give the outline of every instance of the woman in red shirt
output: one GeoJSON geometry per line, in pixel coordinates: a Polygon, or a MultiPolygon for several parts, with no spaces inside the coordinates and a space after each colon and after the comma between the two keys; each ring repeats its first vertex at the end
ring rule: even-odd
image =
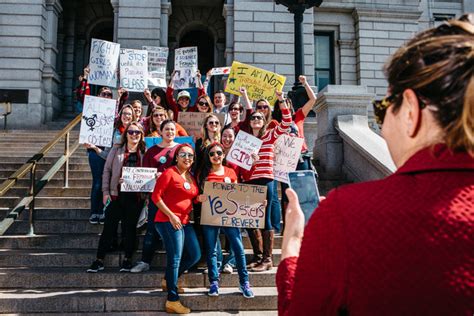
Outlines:
{"type": "Polygon", "coordinates": [[[474,311],[474,40],[474,14],[469,14],[420,33],[397,51],[385,67],[389,85],[387,97],[380,101],[374,101],[374,114],[381,128],[391,156],[398,169],[395,173],[384,179],[340,187],[332,191],[316,210],[306,226],[294,192],[288,189],[289,205],[287,212],[281,259],[277,274],[279,315],[473,315],[474,311]]]}
{"type": "MultiPolygon", "coordinates": [[[[253,298],[254,295],[250,287],[243,245],[239,227],[223,227],[206,225],[202,225],[203,236],[205,245],[210,286],[208,296],[219,296],[219,276],[217,264],[217,244],[220,230],[223,230],[229,241],[234,254],[239,276],[240,290],[245,298],[253,298]]],[[[233,169],[223,165],[224,155],[224,150],[222,145],[216,142],[211,144],[206,148],[204,156],[203,166],[198,177],[201,193],[204,189],[205,181],[212,182],[237,183],[237,175],[233,169]]],[[[207,195],[201,194],[198,198],[199,202],[203,202],[207,199],[207,195]]]]}
{"type": "Polygon", "coordinates": [[[167,263],[165,275],[168,293],[168,298],[166,304],[166,311],[170,313],[177,313],[179,314],[190,313],[190,309],[182,305],[179,301],[178,289],[177,284],[179,276],[199,261],[201,254],[198,240],[192,226],[189,221],[189,214],[192,209],[193,201],[198,196],[199,192],[197,184],[190,171],[194,160],[194,150],[189,144],[181,144],[176,150],[176,154],[173,160],[173,166],[164,171],[158,179],[151,197],[153,202],[158,208],[155,218],[155,227],[163,240],[167,255],[167,263]]]}

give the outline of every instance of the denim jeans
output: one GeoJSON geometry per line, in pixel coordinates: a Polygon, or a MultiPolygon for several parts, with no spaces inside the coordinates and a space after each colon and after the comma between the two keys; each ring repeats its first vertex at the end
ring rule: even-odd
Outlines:
{"type": "Polygon", "coordinates": [[[219,235],[219,231],[223,230],[229,241],[234,254],[238,272],[240,285],[242,285],[249,280],[246,265],[246,261],[240,229],[235,227],[223,227],[204,225],[203,226],[204,243],[207,255],[208,276],[209,282],[218,281],[219,277],[217,262],[217,247],[219,235]]]}
{"type": "Polygon", "coordinates": [[[272,224],[272,213],[275,209],[273,200],[275,195],[274,191],[275,191],[276,186],[275,188],[274,182],[276,182],[272,179],[264,178],[262,178],[258,179],[252,180],[246,183],[250,184],[261,185],[265,185],[267,188],[267,192],[266,196],[267,202],[265,218],[265,226],[264,230],[273,230],[274,228],[272,224]]]}
{"type": "Polygon", "coordinates": [[[273,193],[271,205],[271,219],[272,227],[275,231],[279,233],[281,229],[281,208],[280,201],[278,197],[278,181],[274,180],[273,183],[274,187],[273,188],[273,193]]]}
{"type": "Polygon", "coordinates": [[[88,159],[92,175],[91,201],[91,214],[103,214],[103,204],[102,181],[102,176],[105,164],[105,160],[98,155],[94,150],[88,150],[88,159]]]}
{"type": "Polygon", "coordinates": [[[158,248],[161,239],[159,234],[156,230],[154,221],[157,210],[157,206],[149,198],[148,208],[147,229],[144,238],[143,242],[142,261],[150,264],[153,258],[155,250],[158,248]]]}
{"type": "Polygon", "coordinates": [[[178,278],[182,273],[190,268],[198,262],[201,256],[201,253],[198,241],[194,230],[191,224],[184,225],[181,229],[175,231],[170,222],[155,222],[155,228],[163,240],[166,251],[167,262],[165,276],[168,292],[168,301],[175,301],[179,300],[178,290],[177,286],[178,278]]]}

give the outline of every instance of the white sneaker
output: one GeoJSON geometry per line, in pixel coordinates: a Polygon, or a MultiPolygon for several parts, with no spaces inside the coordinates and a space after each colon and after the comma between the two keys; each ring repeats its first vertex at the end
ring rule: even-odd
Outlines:
{"type": "Polygon", "coordinates": [[[129,271],[133,273],[138,273],[148,271],[150,269],[149,264],[142,261],[140,261],[129,271]]]}
{"type": "Polygon", "coordinates": [[[229,264],[225,264],[222,270],[222,273],[228,274],[232,274],[233,273],[233,269],[231,265],[229,264]]]}

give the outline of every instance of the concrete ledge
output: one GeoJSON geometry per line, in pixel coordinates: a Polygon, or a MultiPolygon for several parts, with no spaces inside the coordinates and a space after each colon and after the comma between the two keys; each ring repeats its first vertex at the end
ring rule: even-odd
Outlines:
{"type": "Polygon", "coordinates": [[[371,130],[368,125],[368,120],[366,116],[352,115],[343,115],[336,118],[335,127],[343,141],[343,149],[344,155],[343,168],[343,172],[348,179],[356,182],[373,180],[385,177],[393,173],[396,168],[391,158],[385,140],[371,130]]]}

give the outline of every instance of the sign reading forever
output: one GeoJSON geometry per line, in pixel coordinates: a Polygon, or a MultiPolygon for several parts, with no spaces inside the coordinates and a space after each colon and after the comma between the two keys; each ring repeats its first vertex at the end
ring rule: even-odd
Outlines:
{"type": "Polygon", "coordinates": [[[143,92],[144,89],[148,87],[148,83],[147,79],[148,75],[148,53],[146,50],[124,49],[120,49],[120,86],[130,91],[135,92],[143,92]]]}
{"type": "Polygon", "coordinates": [[[116,100],[91,96],[86,94],[84,102],[79,139],[79,144],[87,143],[99,146],[110,147],[112,143],[115,116],[116,100]]]}
{"type": "Polygon", "coordinates": [[[265,186],[236,183],[210,182],[205,182],[203,194],[207,196],[206,201],[202,203],[201,224],[204,225],[263,229],[265,225],[265,214],[266,208],[265,204],[267,187],[265,186]]]}
{"type": "Polygon", "coordinates": [[[178,122],[186,131],[190,136],[195,136],[196,139],[201,137],[201,129],[203,125],[204,119],[210,114],[212,114],[218,118],[220,122],[221,128],[224,126],[225,114],[221,113],[212,113],[190,112],[178,112],[178,122]]]}
{"type": "Polygon", "coordinates": [[[117,77],[116,72],[118,64],[120,49],[120,44],[97,39],[92,39],[89,63],[90,73],[88,79],[89,84],[102,85],[112,87],[116,87],[117,81],[117,77]]]}
{"type": "Polygon", "coordinates": [[[123,181],[121,185],[121,192],[153,192],[155,186],[157,169],[155,168],[128,167],[127,167],[122,167],[122,175],[123,181]]]}
{"type": "Polygon", "coordinates": [[[303,138],[294,137],[284,134],[280,135],[274,144],[274,163],[273,168],[275,180],[289,184],[288,173],[296,170],[304,140],[303,138]]]}
{"type": "Polygon", "coordinates": [[[263,141],[241,130],[240,130],[237,135],[233,144],[226,157],[226,160],[235,164],[245,169],[245,170],[249,170],[252,168],[253,160],[251,156],[252,153],[258,154],[259,151],[262,145],[263,141]]]}
{"type": "Polygon", "coordinates": [[[249,99],[253,100],[257,100],[261,98],[264,98],[268,100],[271,105],[276,100],[275,89],[281,92],[286,80],[286,77],[266,70],[234,61],[231,68],[230,74],[227,81],[225,91],[232,94],[240,96],[239,88],[243,86],[247,89],[249,99]]]}

